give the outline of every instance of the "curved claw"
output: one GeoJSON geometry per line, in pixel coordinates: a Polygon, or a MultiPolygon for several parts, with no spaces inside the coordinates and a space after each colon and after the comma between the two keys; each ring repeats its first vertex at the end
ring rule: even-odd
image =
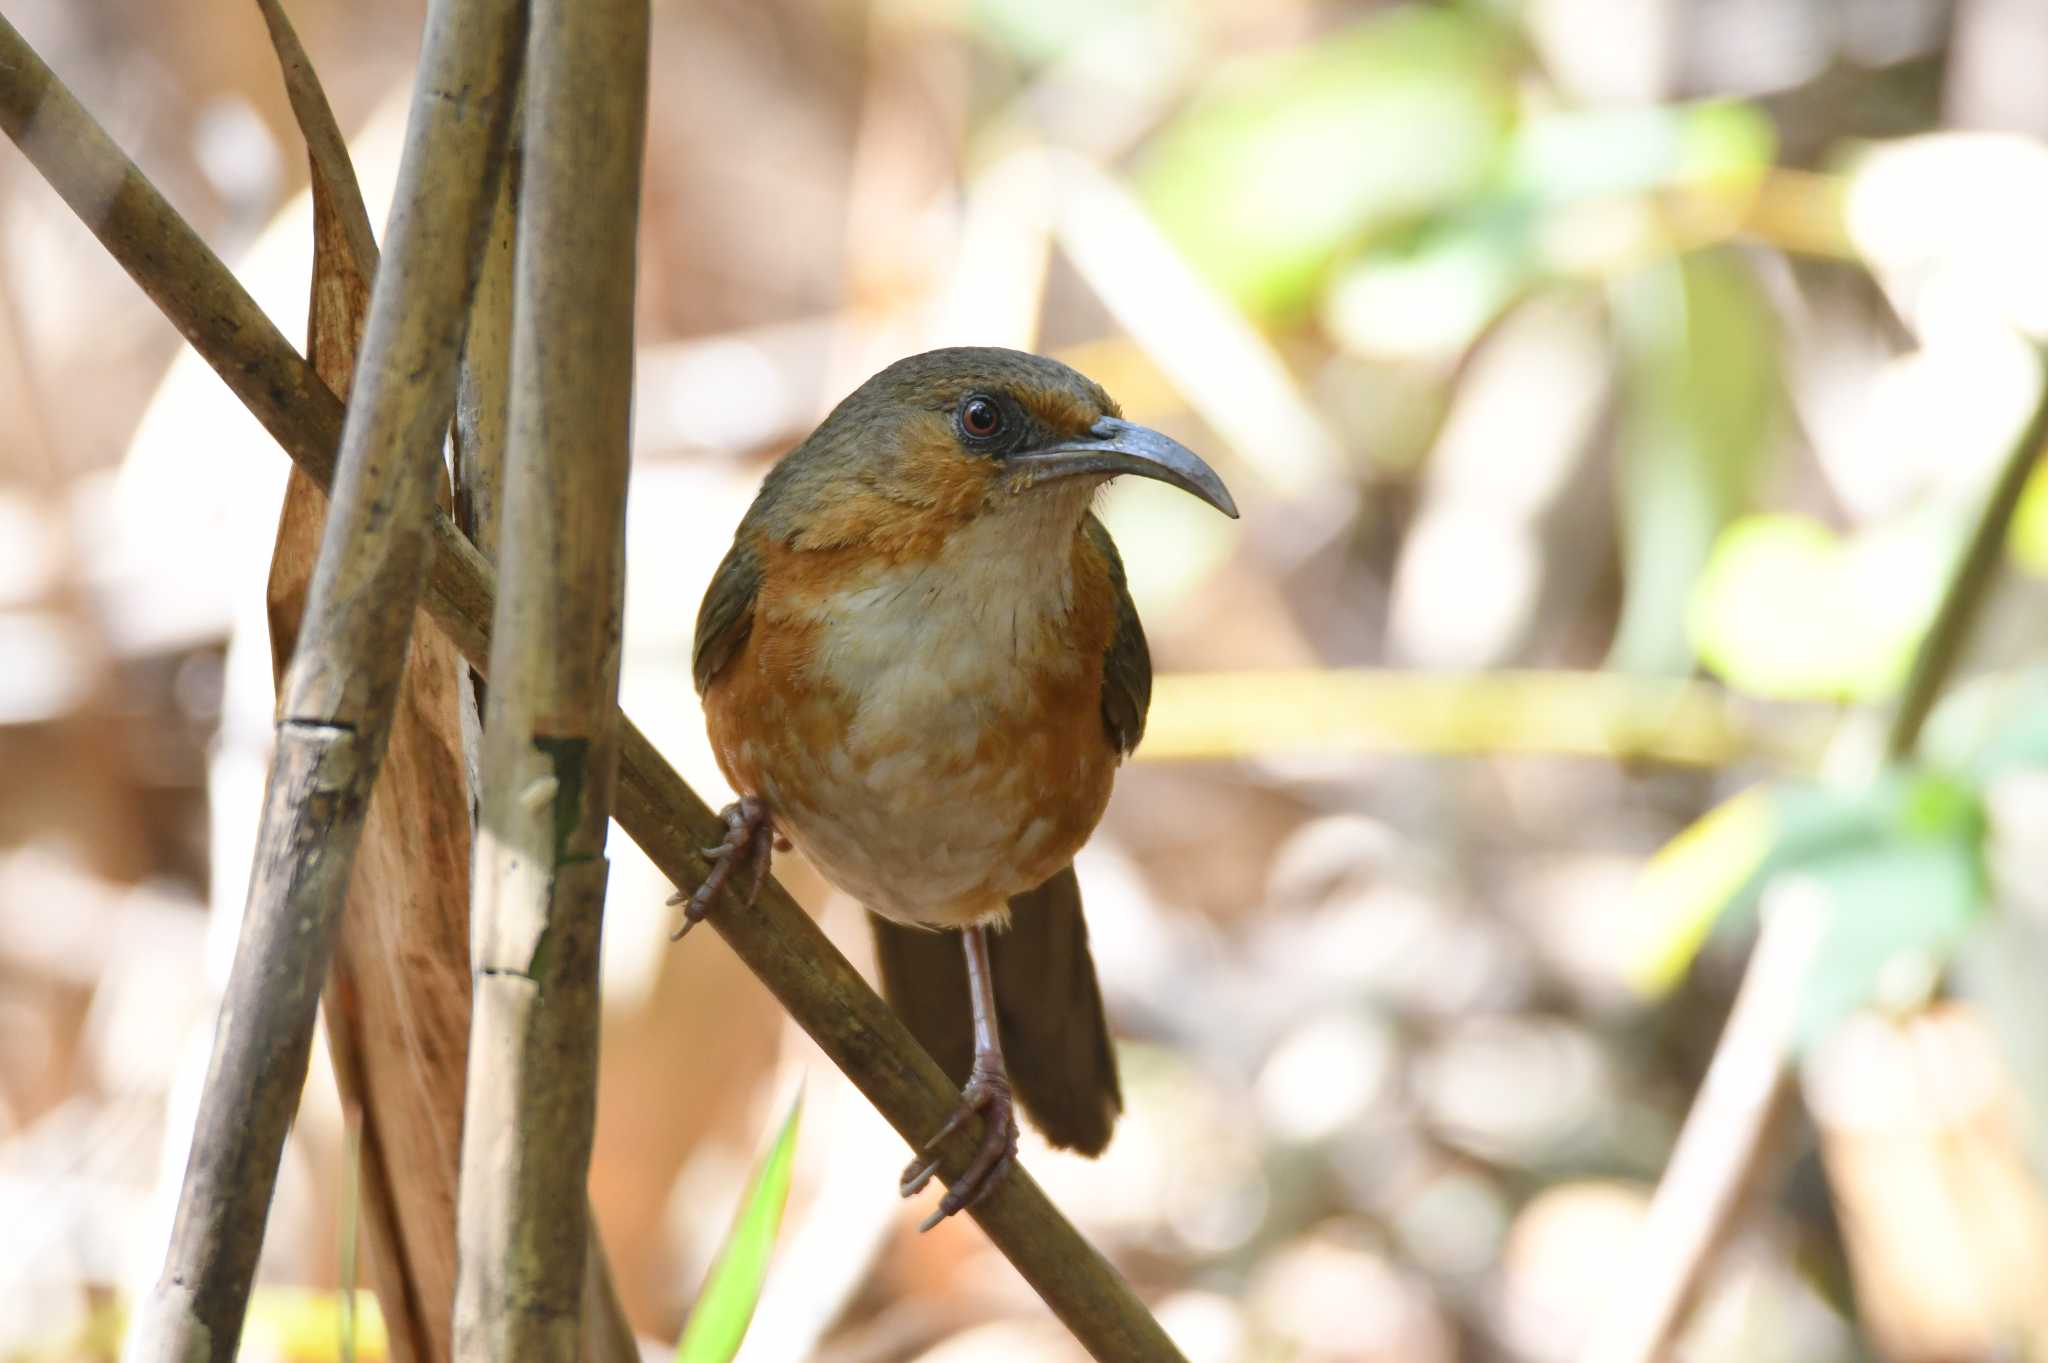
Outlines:
{"type": "Polygon", "coordinates": [[[937,1173],[940,1160],[930,1153],[976,1114],[984,1117],[984,1130],[974,1157],[953,1182],[935,1210],[919,1226],[920,1232],[929,1231],[947,1218],[982,1201],[1014,1163],[1017,1151],[1018,1129],[1009,1082],[1004,1075],[976,1070],[962,1094],[961,1101],[944,1125],[924,1145],[905,1170],[898,1185],[901,1195],[907,1198],[921,1191],[937,1173]]]}
{"type": "Polygon", "coordinates": [[[919,1224],[919,1232],[928,1232],[949,1217],[980,1202],[995,1186],[1015,1162],[1017,1151],[1014,1129],[1007,1146],[988,1166],[977,1175],[971,1189],[966,1179],[950,1188],[938,1207],[919,1224]]]}
{"type": "Polygon", "coordinates": [[[915,1159],[907,1166],[899,1182],[899,1195],[906,1199],[916,1195],[927,1185],[938,1170],[940,1160],[935,1156],[921,1163],[915,1159]]]}
{"type": "Polygon", "coordinates": [[[721,812],[728,831],[723,843],[701,851],[712,866],[702,882],[687,896],[680,890],[667,901],[668,905],[684,904],[683,922],[671,937],[672,942],[685,936],[709,911],[739,865],[744,862],[752,865],[752,876],[743,893],[741,908],[752,906],[768,876],[773,846],[778,840],[772,831],[772,817],[764,801],[749,795],[721,812]]]}

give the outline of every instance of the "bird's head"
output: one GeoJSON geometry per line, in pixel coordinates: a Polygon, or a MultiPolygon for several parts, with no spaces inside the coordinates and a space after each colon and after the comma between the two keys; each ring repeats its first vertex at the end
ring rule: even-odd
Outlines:
{"type": "Polygon", "coordinates": [[[1126,421],[1103,388],[1062,363],[1027,353],[996,348],[951,348],[910,356],[880,371],[842,402],[812,436],[779,465],[762,489],[762,505],[798,547],[826,548],[898,540],[928,542],[969,524],[1013,527],[1020,538],[1073,533],[1097,489],[1112,478],[1127,475],[1156,479],[1186,491],[1233,518],[1239,513],[1218,474],[1185,446],[1149,428],[1126,421]]]}

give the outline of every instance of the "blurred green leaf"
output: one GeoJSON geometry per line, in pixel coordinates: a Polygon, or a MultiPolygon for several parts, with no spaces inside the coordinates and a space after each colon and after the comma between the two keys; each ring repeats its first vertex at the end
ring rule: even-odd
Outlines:
{"type": "Polygon", "coordinates": [[[356,1290],[345,1304],[339,1292],[292,1287],[259,1285],[252,1291],[240,1351],[242,1358],[337,1359],[344,1317],[354,1321],[356,1357],[364,1363],[376,1363],[391,1356],[388,1330],[375,1295],[367,1289],[356,1290]]]}
{"type": "Polygon", "coordinates": [[[1732,686],[1775,699],[1874,699],[1894,693],[1909,669],[1915,648],[1937,604],[1950,540],[1931,519],[1912,518],[1872,528],[1846,541],[1810,517],[1761,514],[1737,521],[1720,534],[1683,620],[1701,660],[1732,686]]]}
{"type": "Polygon", "coordinates": [[[1775,832],[1769,791],[1757,786],[1738,795],[1703,815],[1650,858],[1638,880],[1629,938],[1624,947],[1622,970],[1632,987],[1647,997],[1662,997],[1681,980],[1719,917],[1752,883],[1770,853],[1775,832]]]}
{"type": "Polygon", "coordinates": [[[1856,792],[1796,784],[1749,790],[1709,812],[1651,858],[1638,885],[1635,928],[1625,949],[1624,969],[1631,983],[1648,997],[1662,996],[1680,980],[1716,924],[1738,920],[1754,911],[1765,887],[1781,875],[1806,875],[1819,882],[1835,914],[1816,960],[1808,1015],[1816,1029],[1867,998],[1883,966],[1902,949],[1950,945],[1983,903],[1982,847],[1987,822],[1978,794],[1965,781],[1942,773],[1894,771],[1856,792]]]}
{"type": "Polygon", "coordinates": [[[1604,254],[1632,255],[1643,243],[1611,241],[1611,218],[1592,243],[1564,213],[1592,201],[1628,198],[1677,187],[1743,189],[1769,169],[1775,149],[1773,129],[1761,111],[1739,103],[1713,102],[1684,106],[1548,113],[1527,118],[1514,132],[1496,180],[1473,197],[1408,232],[1375,242],[1338,276],[1328,303],[1330,329],[1347,347],[1362,353],[1447,357],[1457,355],[1525,291],[1560,274],[1580,272],[1604,254]]]}
{"type": "Polygon", "coordinates": [[[1981,780],[1988,782],[2019,769],[2048,767],[2048,697],[2013,714],[1987,741],[1975,756],[1971,771],[1981,780]]]}
{"type": "Polygon", "coordinates": [[[1618,669],[1642,675],[1689,672],[1694,653],[1686,631],[1686,609],[1719,533],[1750,498],[1778,405],[1778,336],[1774,317],[1753,276],[1733,250],[1713,250],[1671,260],[1615,281],[1611,308],[1622,362],[1622,411],[1618,444],[1624,571],[1624,607],[1608,662],[1618,669]]]}
{"type": "Polygon", "coordinates": [[[1535,281],[1540,273],[1533,257],[1533,231],[1522,213],[1460,214],[1422,231],[1411,242],[1374,249],[1340,271],[1326,300],[1325,321],[1334,337],[1351,352],[1370,356],[1452,358],[1463,352],[1535,281]]]}
{"type": "Polygon", "coordinates": [[[2035,574],[2048,575],[2048,461],[2037,466],[2029,478],[2015,513],[2007,546],[2016,564],[2024,570],[2035,574]]]}
{"type": "Polygon", "coordinates": [[[1654,998],[1677,984],[1717,923],[1753,910],[1764,885],[1775,874],[1840,850],[1869,846],[1881,840],[1892,819],[1893,788],[1888,784],[1875,791],[1845,792],[1826,787],[1785,784],[1748,790],[1703,815],[1651,858],[1638,884],[1636,924],[1625,959],[1625,973],[1637,989],[1654,998]]]}
{"type": "Polygon", "coordinates": [[[1154,140],[1139,168],[1138,183],[1147,206],[1172,241],[1205,276],[1253,313],[1269,317],[1296,314],[1311,301],[1337,254],[1375,229],[1455,202],[1479,188],[1499,153],[1513,112],[1513,52],[1501,28],[1463,11],[1410,6],[1390,9],[1304,50],[1250,60],[1230,69],[1154,140]]]}
{"type": "Polygon", "coordinates": [[[795,1099],[774,1143],[749,1182],[725,1242],[692,1309],[676,1352],[677,1363],[729,1363],[739,1350],[758,1301],[788,1196],[802,1099],[795,1099]]]}
{"type": "Polygon", "coordinates": [[[2048,668],[2037,667],[1977,676],[1944,696],[1927,722],[1919,750],[1947,768],[1963,772],[1980,789],[2016,770],[2048,767],[2048,668]]]}
{"type": "Polygon", "coordinates": [[[1873,847],[1850,849],[1814,860],[1796,869],[1826,893],[1831,916],[1801,994],[1798,1030],[1800,1045],[1809,1045],[1824,1035],[1835,1023],[1876,995],[1887,967],[1907,953],[1925,954],[1931,968],[1943,965],[1987,903],[1983,863],[1981,817],[1901,836],[1873,847]]]}

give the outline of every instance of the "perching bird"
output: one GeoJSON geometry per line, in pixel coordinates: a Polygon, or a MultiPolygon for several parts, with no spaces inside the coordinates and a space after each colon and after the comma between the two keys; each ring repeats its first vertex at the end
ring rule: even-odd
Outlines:
{"type": "MultiPolygon", "coordinates": [[[[742,799],[724,812],[730,833],[710,876],[689,900],[683,930],[703,916],[741,863],[757,888],[774,842],[784,837],[872,913],[885,996],[963,1091],[961,1106],[925,1151],[978,1111],[985,1128],[975,1158],[926,1225],[975,1202],[1009,1166],[1016,1148],[1012,1093],[1052,1143],[1095,1155],[1105,1146],[1122,1100],[1071,861],[1103,814],[1115,769],[1142,734],[1152,684],[1148,651],[1115,547],[1089,506],[1107,480],[1126,474],[1163,480],[1236,517],[1231,495],[1205,462],[1168,437],[1125,421],[1102,388],[1061,363],[1012,350],[956,347],[905,358],[867,380],[769,473],[702,601],[694,645],[694,673],[719,764],[742,799]]],[[[920,1156],[903,1175],[905,1197],[927,1184],[937,1162],[920,1156]]]]}

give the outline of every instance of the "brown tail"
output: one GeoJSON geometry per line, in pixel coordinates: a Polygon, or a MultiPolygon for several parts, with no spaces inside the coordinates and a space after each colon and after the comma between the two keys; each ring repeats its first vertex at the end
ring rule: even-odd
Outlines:
{"type": "MultiPolygon", "coordinates": [[[[1034,891],[1012,898],[1009,928],[992,934],[989,945],[1003,1048],[1015,1095],[1027,1115],[1053,1145],[1096,1156],[1107,1145],[1121,1102],[1115,1062],[1082,914],[1078,882],[1070,865],[1034,891]]],[[[966,1084],[972,1061],[972,1016],[965,962],[958,934],[905,926],[871,915],[884,993],[906,1025],[956,1083],[966,1084]]]]}

